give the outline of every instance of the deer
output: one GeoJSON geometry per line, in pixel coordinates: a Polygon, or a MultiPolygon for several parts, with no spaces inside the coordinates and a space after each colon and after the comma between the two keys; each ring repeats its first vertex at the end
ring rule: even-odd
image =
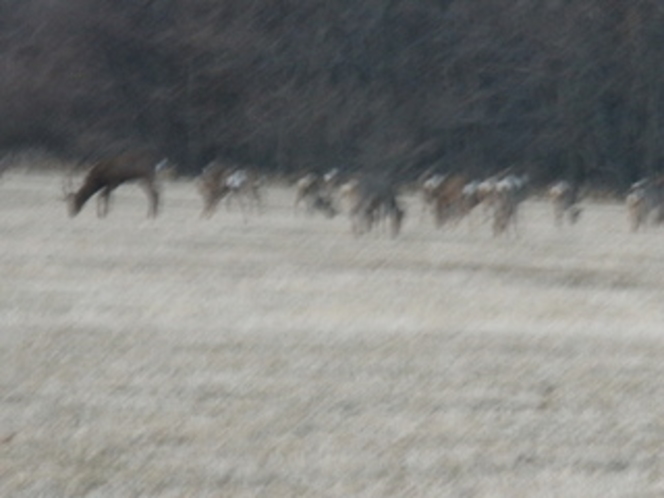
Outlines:
{"type": "Polygon", "coordinates": [[[630,188],[625,199],[628,211],[628,217],[631,231],[636,232],[647,222],[651,212],[655,212],[654,223],[660,223],[664,222],[664,175],[657,178],[645,178],[634,183],[630,188]]]}
{"type": "Polygon", "coordinates": [[[225,180],[225,185],[228,190],[226,198],[228,207],[235,198],[246,220],[245,212],[247,208],[260,212],[262,208],[262,197],[261,192],[262,180],[249,170],[241,168],[237,168],[230,171],[225,180]]]}
{"type": "Polygon", "coordinates": [[[350,202],[351,231],[356,236],[365,234],[377,226],[384,219],[389,221],[390,234],[392,238],[397,237],[401,230],[405,213],[398,201],[396,189],[394,185],[388,182],[365,178],[352,180],[341,186],[341,194],[350,202]]]}
{"type": "Polygon", "coordinates": [[[579,195],[579,191],[578,187],[565,180],[560,180],[553,184],[548,190],[548,195],[553,207],[554,218],[554,222],[557,227],[562,227],[566,217],[570,224],[575,224],[578,220],[581,214],[582,210],[578,205],[579,195]]]}
{"type": "Polygon", "coordinates": [[[228,193],[229,189],[225,182],[228,175],[227,169],[220,162],[211,162],[206,166],[198,177],[196,181],[197,188],[203,200],[204,206],[200,216],[204,218],[209,218],[214,214],[219,203],[228,193]]]}
{"type": "Polygon", "coordinates": [[[334,217],[337,213],[332,196],[332,183],[337,175],[329,176],[329,173],[322,177],[314,173],[308,173],[297,181],[296,186],[296,195],[294,205],[294,209],[296,213],[300,204],[305,203],[307,212],[311,213],[315,211],[319,211],[329,218],[334,217]]]}
{"type": "Polygon", "coordinates": [[[480,181],[477,181],[471,201],[467,203],[473,207],[478,206],[482,207],[484,221],[489,220],[495,207],[495,203],[497,196],[497,189],[498,183],[505,179],[509,179],[508,183],[519,184],[528,178],[526,176],[522,177],[518,177],[512,173],[514,168],[510,166],[480,181]]]}
{"type": "Polygon", "coordinates": [[[420,176],[418,183],[422,202],[422,206],[420,214],[420,221],[422,221],[426,212],[434,206],[436,191],[439,187],[446,179],[447,175],[441,173],[437,173],[430,169],[420,176]]]}
{"type": "Polygon", "coordinates": [[[112,192],[119,186],[125,183],[133,181],[138,182],[145,191],[148,198],[148,218],[157,217],[160,195],[156,177],[158,170],[165,167],[168,162],[162,161],[157,165],[153,155],[145,152],[130,152],[117,156],[97,161],[88,171],[81,186],[77,190],[73,189],[70,176],[68,183],[63,187],[70,217],[76,216],[91,197],[98,193],[97,214],[99,218],[106,217],[109,211],[110,197],[112,192]]]}
{"type": "Polygon", "coordinates": [[[311,200],[318,192],[320,188],[320,179],[318,175],[314,173],[308,173],[296,181],[295,187],[296,189],[294,205],[294,211],[296,212],[301,204],[305,203],[308,211],[311,207],[311,200]]]}
{"type": "Polygon", "coordinates": [[[521,203],[525,199],[527,191],[528,179],[526,175],[522,176],[518,176],[510,174],[496,182],[491,199],[493,210],[493,234],[496,236],[507,233],[511,227],[514,234],[518,236],[518,210],[521,203]]]}
{"type": "Polygon", "coordinates": [[[427,179],[422,185],[423,211],[427,208],[431,209],[434,217],[435,227],[440,228],[448,221],[458,217],[462,214],[463,194],[464,187],[467,183],[465,175],[459,174],[454,174],[450,175],[434,175],[427,179]]]}
{"type": "Polygon", "coordinates": [[[213,161],[204,168],[197,180],[197,187],[203,199],[204,205],[201,217],[212,217],[220,201],[225,198],[229,207],[232,200],[236,200],[240,207],[243,217],[246,221],[245,204],[247,200],[250,207],[260,210],[262,206],[262,199],[260,191],[261,181],[246,169],[236,168],[230,168],[217,161],[213,161]]]}

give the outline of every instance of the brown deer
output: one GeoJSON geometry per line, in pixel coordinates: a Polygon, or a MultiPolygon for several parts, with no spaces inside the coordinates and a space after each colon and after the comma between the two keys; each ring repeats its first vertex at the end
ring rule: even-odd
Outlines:
{"type": "Polygon", "coordinates": [[[439,228],[448,221],[454,219],[459,219],[463,212],[464,192],[464,188],[467,183],[466,175],[458,174],[454,174],[443,178],[429,193],[431,200],[429,201],[433,212],[435,225],[439,228]]]}
{"type": "Polygon", "coordinates": [[[651,221],[657,224],[664,222],[664,175],[654,178],[645,178],[633,184],[630,188],[626,197],[630,227],[634,232],[647,223],[653,212],[655,217],[651,221]]]}
{"type": "Polygon", "coordinates": [[[579,197],[579,187],[565,180],[559,180],[548,189],[548,195],[551,201],[553,207],[554,219],[555,225],[559,227],[563,226],[566,216],[570,224],[575,224],[578,220],[581,214],[582,210],[578,205],[579,197]]]}
{"type": "Polygon", "coordinates": [[[435,193],[439,186],[444,182],[448,175],[437,173],[431,168],[423,173],[418,179],[416,185],[421,197],[422,205],[421,203],[420,221],[424,220],[425,215],[429,210],[433,210],[433,205],[435,201],[435,193]]]}
{"type": "Polygon", "coordinates": [[[199,192],[203,198],[204,206],[201,216],[209,218],[213,215],[220,201],[225,198],[229,208],[234,199],[239,206],[243,217],[246,221],[246,211],[250,209],[261,213],[263,206],[261,191],[263,180],[252,171],[245,169],[226,166],[220,162],[212,161],[198,177],[197,185],[199,192]]]}
{"type": "Polygon", "coordinates": [[[337,214],[337,210],[334,205],[333,194],[334,185],[328,183],[328,177],[332,182],[336,177],[337,173],[332,176],[326,175],[321,177],[314,173],[309,173],[296,181],[296,193],[294,205],[295,214],[302,203],[306,205],[306,210],[310,215],[315,211],[319,211],[329,218],[333,217],[337,214]]]}
{"type": "Polygon", "coordinates": [[[142,186],[148,197],[149,204],[148,217],[156,217],[158,212],[159,194],[156,178],[158,168],[162,167],[166,164],[164,160],[157,164],[153,155],[145,152],[130,152],[115,157],[101,160],[95,163],[87,173],[82,185],[78,190],[74,191],[71,184],[71,178],[65,188],[65,199],[68,204],[69,215],[72,217],[76,216],[91,197],[99,193],[97,208],[97,217],[104,217],[108,214],[110,197],[111,193],[119,186],[127,182],[136,181],[142,186]]]}
{"type": "Polygon", "coordinates": [[[320,189],[320,177],[314,173],[308,173],[296,181],[295,188],[296,190],[294,206],[294,212],[297,212],[300,205],[304,202],[307,208],[307,212],[311,210],[311,200],[316,196],[320,189]]]}
{"type": "Polygon", "coordinates": [[[518,212],[521,204],[527,196],[528,190],[529,179],[527,175],[518,176],[513,174],[509,174],[497,182],[491,197],[492,201],[491,207],[493,208],[493,232],[494,236],[509,233],[510,228],[514,235],[518,235],[518,212]]]}
{"type": "Polygon", "coordinates": [[[246,215],[245,211],[250,210],[261,213],[263,206],[263,201],[261,192],[263,184],[263,179],[258,176],[255,171],[242,168],[235,168],[226,176],[225,185],[228,190],[227,203],[229,208],[232,201],[236,201],[246,221],[246,215]]]}
{"type": "Polygon", "coordinates": [[[341,187],[341,193],[350,203],[351,230],[354,235],[358,236],[368,232],[379,225],[383,219],[388,220],[390,233],[393,238],[397,237],[401,230],[405,213],[398,201],[397,187],[390,182],[367,177],[349,181],[341,187]]]}
{"type": "Polygon", "coordinates": [[[214,213],[219,203],[229,192],[226,180],[229,174],[226,168],[220,162],[213,162],[206,166],[197,179],[197,188],[203,199],[204,206],[200,217],[210,218],[214,213]]]}

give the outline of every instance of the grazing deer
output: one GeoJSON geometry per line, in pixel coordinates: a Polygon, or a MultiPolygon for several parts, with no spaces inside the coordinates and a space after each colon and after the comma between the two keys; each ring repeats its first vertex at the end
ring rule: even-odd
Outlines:
{"type": "Polygon", "coordinates": [[[581,214],[582,210],[578,205],[579,195],[578,187],[564,180],[560,180],[551,186],[547,192],[553,206],[554,220],[556,226],[561,227],[565,221],[566,215],[570,224],[575,224],[578,220],[581,214]]]}
{"type": "Polygon", "coordinates": [[[476,192],[476,197],[477,205],[483,207],[483,213],[485,221],[491,218],[492,210],[495,211],[496,191],[498,183],[505,179],[509,179],[508,183],[517,184],[512,187],[517,187],[527,177],[518,177],[512,174],[513,168],[510,166],[477,183],[476,192]]]}
{"type": "Polygon", "coordinates": [[[660,223],[664,221],[664,175],[654,179],[649,178],[643,179],[633,184],[630,188],[626,197],[626,202],[631,231],[636,231],[647,222],[651,213],[655,212],[654,223],[660,223]]]}
{"type": "Polygon", "coordinates": [[[305,203],[307,212],[320,211],[329,218],[334,217],[337,213],[332,196],[331,182],[336,178],[336,174],[331,177],[327,174],[322,178],[313,173],[309,173],[296,182],[296,194],[294,206],[295,213],[297,212],[299,205],[304,202],[305,203]]]}
{"type": "MultiPolygon", "coordinates": [[[[98,217],[105,217],[109,211],[110,194],[120,185],[131,181],[138,181],[147,194],[149,203],[148,217],[156,217],[158,212],[159,194],[156,178],[157,170],[154,157],[150,154],[142,152],[133,152],[96,162],[87,173],[81,187],[75,192],[71,184],[71,177],[65,188],[65,199],[68,204],[69,216],[74,217],[79,213],[87,201],[94,195],[98,193],[97,213],[98,217]]],[[[163,160],[160,165],[164,166],[163,160]]]]}
{"type": "Polygon", "coordinates": [[[304,203],[309,211],[311,207],[311,200],[318,192],[320,188],[320,179],[316,173],[308,173],[298,180],[295,185],[296,190],[294,206],[294,211],[296,212],[301,204],[304,203]]]}
{"type": "Polygon", "coordinates": [[[457,218],[462,214],[463,196],[463,191],[467,181],[465,176],[460,174],[448,175],[450,176],[437,175],[430,178],[424,183],[422,191],[424,204],[429,206],[433,213],[435,225],[439,228],[448,221],[452,219],[457,218]]]}
{"type": "Polygon", "coordinates": [[[236,200],[244,217],[246,209],[252,209],[260,213],[262,207],[262,197],[261,192],[262,180],[253,173],[246,169],[235,169],[226,176],[225,185],[228,190],[227,199],[227,204],[229,207],[234,198],[236,200]]]}
{"type": "Polygon", "coordinates": [[[479,206],[485,203],[492,193],[492,188],[491,184],[485,181],[473,180],[464,185],[461,192],[460,211],[460,216],[465,216],[469,215],[479,206]]]}
{"type": "Polygon", "coordinates": [[[203,199],[204,205],[201,216],[209,218],[213,215],[220,201],[225,198],[229,208],[233,199],[239,204],[243,217],[246,221],[245,204],[248,200],[248,207],[258,210],[262,209],[262,200],[260,189],[262,182],[246,169],[229,169],[219,162],[214,161],[205,168],[197,179],[197,187],[203,199]]]}
{"type": "Polygon", "coordinates": [[[342,179],[342,174],[338,168],[333,168],[323,175],[323,183],[326,188],[332,190],[340,186],[342,179]]]}
{"type": "Polygon", "coordinates": [[[525,199],[527,190],[528,180],[527,176],[518,176],[511,174],[496,182],[493,194],[491,198],[494,216],[493,221],[493,232],[494,236],[500,235],[506,233],[511,227],[515,235],[518,235],[518,210],[521,203],[525,199]]]}
{"type": "Polygon", "coordinates": [[[398,201],[396,189],[391,183],[367,179],[361,180],[352,180],[341,187],[341,194],[350,201],[350,212],[352,233],[357,236],[368,232],[375,227],[384,219],[389,220],[390,233],[393,238],[399,235],[405,214],[398,201]]]}
{"type": "Polygon", "coordinates": [[[431,170],[427,170],[419,179],[419,189],[421,197],[421,203],[422,207],[420,213],[420,221],[424,220],[424,215],[428,210],[432,209],[435,201],[435,195],[436,191],[446,178],[446,174],[436,173],[431,170]]]}

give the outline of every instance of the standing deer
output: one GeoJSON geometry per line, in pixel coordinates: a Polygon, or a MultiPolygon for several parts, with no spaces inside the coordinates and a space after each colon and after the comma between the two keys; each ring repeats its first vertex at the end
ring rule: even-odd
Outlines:
{"type": "Polygon", "coordinates": [[[497,182],[492,195],[493,219],[493,234],[496,236],[507,233],[511,227],[514,235],[518,235],[518,210],[521,204],[527,195],[528,177],[509,174],[497,182]]]}
{"type": "Polygon", "coordinates": [[[664,221],[664,175],[657,178],[649,178],[643,179],[633,184],[630,188],[626,197],[626,202],[631,230],[636,231],[647,222],[651,213],[655,212],[654,223],[660,223],[664,221]]]}
{"type": "Polygon", "coordinates": [[[435,173],[431,170],[427,170],[420,178],[418,182],[422,201],[422,208],[420,214],[420,220],[423,220],[426,212],[430,209],[432,209],[435,201],[435,195],[438,188],[446,179],[447,175],[439,173],[435,173]]]}
{"type": "Polygon", "coordinates": [[[578,191],[578,187],[565,180],[560,180],[550,187],[548,193],[550,199],[553,207],[555,225],[559,227],[563,225],[566,215],[570,224],[574,224],[577,222],[582,210],[578,205],[579,196],[578,191]]]}
{"type": "Polygon", "coordinates": [[[435,225],[439,228],[448,221],[459,217],[462,213],[464,192],[463,191],[467,181],[466,176],[459,174],[452,174],[454,175],[434,177],[425,182],[423,192],[424,198],[431,208],[434,216],[435,225]]]}
{"type": "Polygon", "coordinates": [[[225,185],[228,190],[227,199],[228,207],[234,198],[236,200],[246,220],[245,210],[250,209],[260,212],[262,208],[262,197],[261,192],[262,180],[257,177],[255,173],[246,169],[234,169],[225,179],[225,185]]]}
{"type": "Polygon", "coordinates": [[[206,166],[197,179],[197,188],[203,199],[204,206],[200,217],[210,218],[213,215],[219,203],[228,193],[229,189],[226,183],[226,178],[228,174],[227,170],[219,162],[213,162],[206,166]]]}
{"type": "Polygon", "coordinates": [[[294,206],[294,211],[296,212],[301,204],[305,203],[308,211],[311,211],[311,199],[316,195],[319,190],[320,179],[316,173],[307,173],[296,182],[295,186],[296,190],[294,206]]]}
{"type": "Polygon", "coordinates": [[[101,160],[95,163],[87,173],[81,187],[76,191],[72,188],[71,181],[65,186],[65,199],[68,205],[68,210],[71,217],[76,216],[91,197],[99,193],[97,208],[98,217],[105,217],[109,211],[110,195],[119,185],[132,181],[137,181],[146,192],[149,204],[148,217],[156,217],[158,212],[159,192],[156,179],[157,167],[164,167],[164,160],[157,165],[153,155],[145,152],[130,152],[111,158],[101,160]]]}

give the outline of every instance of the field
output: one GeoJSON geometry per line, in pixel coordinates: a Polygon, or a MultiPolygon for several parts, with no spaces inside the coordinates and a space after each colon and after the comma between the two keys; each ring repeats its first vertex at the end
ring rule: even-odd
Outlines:
{"type": "Polygon", "coordinates": [[[97,220],[94,201],[75,219],[67,218],[57,175],[9,171],[0,182],[0,492],[3,497],[549,497],[664,497],[664,231],[651,227],[642,233],[629,234],[624,208],[616,203],[588,204],[578,225],[556,230],[548,204],[532,199],[523,205],[519,237],[492,238],[487,225],[434,229],[428,220],[421,221],[417,199],[406,198],[409,207],[403,235],[394,241],[379,232],[353,239],[347,218],[325,219],[292,213],[293,191],[276,185],[267,191],[267,211],[244,222],[238,210],[222,208],[212,220],[199,219],[201,202],[191,182],[165,184],[163,211],[156,220],[146,220],[147,202],[135,185],[118,189],[109,218],[97,220]]]}

